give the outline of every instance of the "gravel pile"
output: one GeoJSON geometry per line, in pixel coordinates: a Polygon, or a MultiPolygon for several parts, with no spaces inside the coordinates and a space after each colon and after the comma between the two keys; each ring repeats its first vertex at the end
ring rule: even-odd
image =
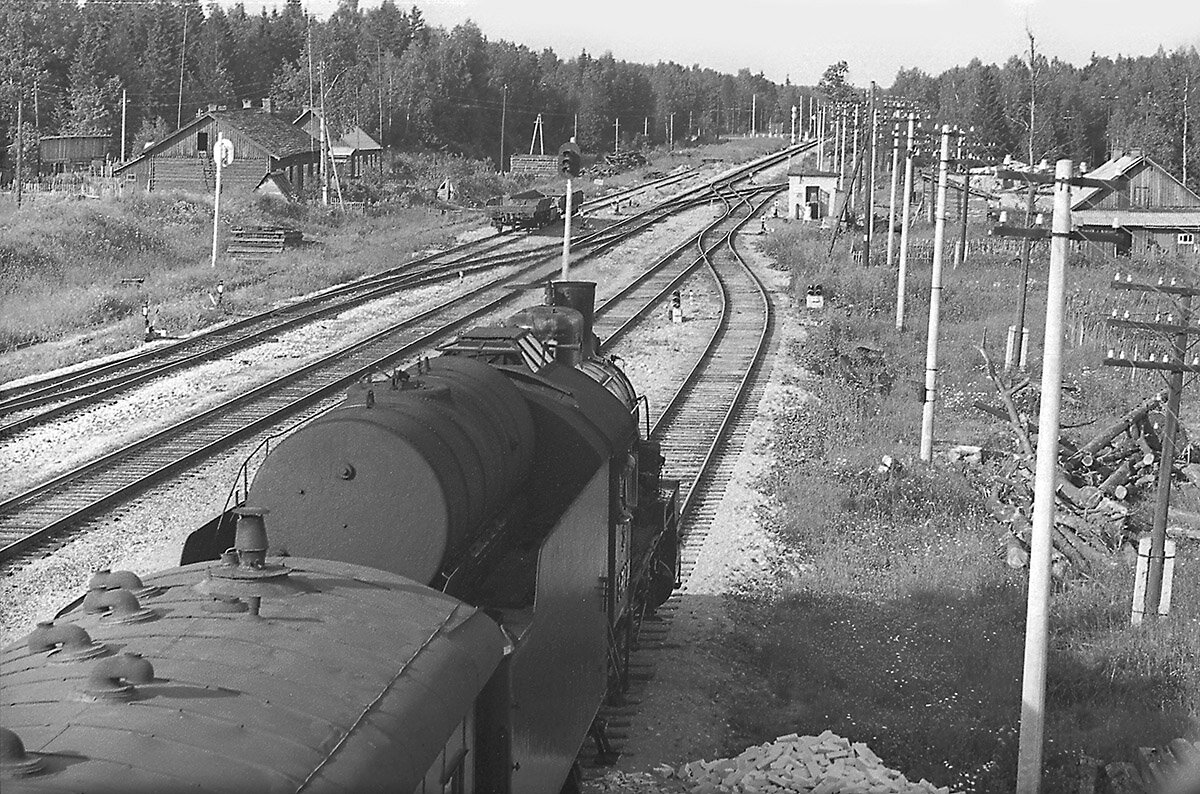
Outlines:
{"type": "Polygon", "coordinates": [[[793,792],[808,794],[949,794],[949,788],[939,788],[925,780],[913,784],[899,771],[887,768],[865,743],[854,743],[827,730],[818,736],[790,734],[767,743],[748,748],[736,757],[705,761],[694,761],[681,767],[676,774],[689,785],[689,794],[717,794],[723,792],[754,794],[793,792]]]}

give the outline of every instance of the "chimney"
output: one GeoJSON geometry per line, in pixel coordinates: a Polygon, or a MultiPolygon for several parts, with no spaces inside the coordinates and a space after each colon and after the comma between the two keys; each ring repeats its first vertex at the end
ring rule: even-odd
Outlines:
{"type": "Polygon", "coordinates": [[[214,112],[218,110],[218,105],[215,103],[209,103],[207,107],[209,112],[214,112]]]}
{"type": "Polygon", "coordinates": [[[261,102],[261,106],[264,111],[268,113],[272,113],[273,107],[272,100],[268,97],[264,97],[261,102]]]}
{"type": "Polygon", "coordinates": [[[251,109],[251,100],[247,98],[243,98],[241,101],[242,103],[242,109],[251,109]]]}
{"type": "Polygon", "coordinates": [[[1143,156],[1143,150],[1140,148],[1130,148],[1126,153],[1129,157],[1134,158],[1139,158],[1143,156]]]}
{"type": "Polygon", "coordinates": [[[581,354],[583,358],[594,357],[597,352],[597,343],[593,332],[596,283],[581,281],[554,281],[547,284],[545,304],[552,306],[571,308],[579,312],[582,317],[583,323],[581,334],[581,354]]]}
{"type": "Polygon", "coordinates": [[[217,105],[216,110],[219,111],[224,111],[228,110],[227,105],[219,104],[221,105],[217,105]]]}

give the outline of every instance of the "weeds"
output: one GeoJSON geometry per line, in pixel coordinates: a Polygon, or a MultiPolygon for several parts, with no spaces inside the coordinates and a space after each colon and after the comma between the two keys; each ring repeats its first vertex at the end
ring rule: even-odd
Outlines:
{"type": "MultiPolygon", "coordinates": [[[[777,420],[776,465],[763,481],[780,507],[772,524],[785,551],[779,596],[733,599],[739,628],[729,642],[729,651],[758,672],[729,696],[731,749],[790,731],[817,732],[826,728],[868,743],[893,767],[967,792],[1010,792],[1013,785],[1024,625],[1025,573],[1007,570],[975,476],[968,470],[915,461],[921,414],[929,267],[921,262],[910,268],[908,332],[894,331],[895,273],[848,264],[848,245],[840,240],[829,258],[827,233],[790,223],[767,239],[766,248],[792,271],[792,288],[800,306],[808,283],[822,283],[829,307],[803,343],[786,351],[819,377],[811,388],[817,399],[798,405],[777,420]],[[902,463],[880,471],[883,454],[902,463]]],[[[1132,566],[1121,556],[1086,580],[1059,587],[1053,599],[1045,791],[1072,791],[1078,755],[1129,761],[1133,748],[1200,732],[1200,588],[1195,551],[1183,545],[1175,576],[1174,617],[1139,630],[1128,626],[1132,566]]],[[[1011,449],[1009,429],[975,412],[973,400],[994,398],[976,348],[984,338],[994,352],[1012,323],[1020,270],[998,255],[945,272],[935,441],[1011,449]]],[[[1072,265],[1063,424],[1105,423],[1162,384],[1098,366],[1110,343],[1101,319],[1109,313],[1112,262],[1072,265]]],[[[1036,375],[1045,303],[1044,285],[1034,283],[1028,294],[1031,369],[1036,375]]],[[[1152,275],[1150,267],[1126,262],[1120,269],[1152,275]]]]}

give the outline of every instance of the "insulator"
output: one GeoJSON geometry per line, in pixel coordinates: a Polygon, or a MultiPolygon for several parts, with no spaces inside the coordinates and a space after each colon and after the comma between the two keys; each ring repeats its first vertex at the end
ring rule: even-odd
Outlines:
{"type": "Polygon", "coordinates": [[[1115,358],[1115,350],[1110,348],[1108,351],[1107,356],[1109,359],[1115,358]]]}

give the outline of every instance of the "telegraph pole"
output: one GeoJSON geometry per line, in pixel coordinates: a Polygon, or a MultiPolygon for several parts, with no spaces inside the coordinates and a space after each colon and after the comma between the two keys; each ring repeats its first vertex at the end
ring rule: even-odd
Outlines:
{"type": "Polygon", "coordinates": [[[614,153],[619,153],[619,117],[614,118],[614,153]]]}
{"type": "Polygon", "coordinates": [[[1072,162],[1064,158],[1056,164],[1054,204],[1041,386],[1041,392],[1030,559],[1021,711],[1016,788],[1018,794],[1039,794],[1043,756],[1045,691],[1051,574],[1050,570],[1058,461],[1058,446],[1062,377],[1062,355],[1064,346],[1065,276],[1070,230],[1070,186],[1072,162]]]}
{"type": "Polygon", "coordinates": [[[905,307],[905,290],[911,205],[911,198],[915,152],[914,143],[916,120],[916,112],[910,112],[908,117],[903,204],[901,230],[895,328],[899,331],[904,331],[905,307]]]}
{"type": "Polygon", "coordinates": [[[796,137],[797,133],[796,130],[797,114],[798,110],[796,105],[792,105],[791,110],[791,131],[790,142],[792,146],[796,146],[796,137]]]}
{"type": "Polygon", "coordinates": [[[1200,297],[1200,287],[1180,284],[1173,278],[1166,284],[1161,278],[1157,285],[1121,281],[1119,277],[1112,284],[1113,289],[1164,295],[1178,299],[1180,315],[1177,324],[1173,314],[1168,314],[1165,322],[1150,322],[1113,318],[1108,320],[1109,326],[1135,329],[1170,334],[1172,342],[1170,357],[1162,356],[1163,361],[1127,359],[1124,354],[1118,359],[1112,350],[1104,361],[1105,365],[1141,369],[1164,370],[1168,372],[1168,395],[1164,430],[1162,436],[1144,604],[1141,614],[1153,617],[1166,613],[1161,602],[1163,585],[1166,542],[1166,528],[1170,499],[1170,480],[1177,449],[1177,435],[1185,373],[1200,373],[1200,361],[1195,360],[1189,365],[1185,359],[1189,346],[1189,335],[1200,332],[1200,327],[1194,326],[1193,298],[1200,297]]]}
{"type": "Polygon", "coordinates": [[[965,134],[960,132],[959,143],[959,167],[963,181],[960,193],[961,203],[961,221],[959,238],[958,255],[955,260],[955,266],[965,262],[967,254],[967,242],[968,208],[970,196],[970,163],[964,162],[962,156],[965,134]]]}
{"type": "Polygon", "coordinates": [[[867,116],[869,124],[869,131],[867,137],[868,152],[867,157],[870,168],[869,176],[865,183],[866,190],[865,209],[865,220],[863,258],[863,265],[868,268],[871,264],[871,248],[873,232],[873,221],[875,182],[877,166],[876,125],[876,89],[875,82],[871,81],[868,100],[867,116]]]}
{"type": "Polygon", "coordinates": [[[756,123],[757,116],[756,115],[756,102],[757,96],[756,93],[752,95],[751,125],[751,137],[755,136],[757,132],[756,123]]]}
{"type": "Polygon", "coordinates": [[[939,165],[936,220],[933,253],[924,394],[923,416],[920,446],[920,458],[929,463],[932,459],[934,428],[934,414],[937,385],[937,361],[942,285],[942,265],[945,229],[945,211],[950,154],[950,140],[953,134],[949,125],[943,125],[941,132],[941,147],[939,165]]]}
{"type": "Polygon", "coordinates": [[[188,15],[186,5],[183,12],[183,22],[182,41],[180,59],[180,65],[179,86],[177,110],[177,130],[182,126],[182,95],[184,79],[188,15]]]}
{"type": "Polygon", "coordinates": [[[899,122],[894,119],[892,131],[892,158],[887,240],[886,266],[891,269],[894,259],[894,231],[896,212],[896,201],[899,161],[899,122]]]}
{"type": "Polygon", "coordinates": [[[22,206],[23,180],[23,150],[24,146],[23,137],[23,91],[19,91],[17,95],[17,121],[16,144],[17,148],[16,157],[16,205],[19,210],[22,206]]]}
{"type": "Polygon", "coordinates": [[[504,173],[505,153],[505,137],[506,115],[507,93],[507,84],[505,83],[502,88],[502,113],[500,129],[500,152],[498,170],[500,173],[504,173]]]}
{"type": "Polygon", "coordinates": [[[123,87],[122,91],[121,108],[121,149],[119,161],[125,163],[127,148],[127,138],[126,134],[127,128],[127,91],[123,87]]]}

